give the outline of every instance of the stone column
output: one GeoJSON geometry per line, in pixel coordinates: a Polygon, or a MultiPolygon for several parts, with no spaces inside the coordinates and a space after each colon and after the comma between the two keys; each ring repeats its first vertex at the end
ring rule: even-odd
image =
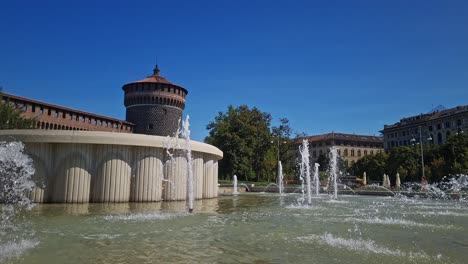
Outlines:
{"type": "Polygon", "coordinates": [[[213,179],[212,177],[213,182],[212,197],[218,197],[218,160],[214,160],[213,163],[213,179]]]}
{"type": "Polygon", "coordinates": [[[35,172],[32,178],[36,186],[32,189],[28,196],[29,199],[36,203],[42,203],[50,201],[53,179],[51,172],[53,167],[53,161],[55,160],[53,157],[53,145],[44,143],[31,143],[26,146],[27,153],[32,159],[35,172]]]}
{"type": "Polygon", "coordinates": [[[205,154],[204,157],[204,168],[203,187],[203,198],[212,198],[213,174],[213,161],[210,156],[212,155],[209,155],[205,154]]]}
{"type": "Polygon", "coordinates": [[[195,199],[202,199],[203,197],[203,180],[204,170],[203,153],[199,152],[192,152],[193,164],[194,184],[194,195],[195,199]]]}
{"type": "Polygon", "coordinates": [[[161,201],[162,195],[163,164],[162,162],[163,158],[163,149],[159,148],[145,147],[134,147],[134,162],[133,175],[131,185],[131,194],[130,201],[137,202],[146,202],[161,201]]]}
{"type": "Polygon", "coordinates": [[[129,146],[115,145],[96,145],[96,151],[97,167],[96,174],[92,182],[92,202],[128,202],[130,198],[131,169],[129,165],[130,157],[129,146]]]}
{"type": "Polygon", "coordinates": [[[90,159],[92,151],[91,150],[91,145],[85,144],[57,144],[54,157],[58,158],[58,162],[55,164],[56,172],[52,196],[52,202],[67,203],[84,203],[89,202],[91,176],[90,171],[91,164],[90,159]]]}
{"type": "Polygon", "coordinates": [[[185,200],[187,195],[187,163],[186,156],[182,152],[178,152],[173,155],[172,159],[168,158],[164,166],[164,181],[163,200],[167,201],[180,200],[185,200]]]}

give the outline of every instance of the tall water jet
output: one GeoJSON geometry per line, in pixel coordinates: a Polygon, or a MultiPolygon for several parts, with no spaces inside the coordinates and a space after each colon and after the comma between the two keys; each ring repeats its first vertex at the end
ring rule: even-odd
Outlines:
{"type": "Polygon", "coordinates": [[[238,194],[238,180],[236,175],[234,175],[233,178],[233,194],[238,194]]]}
{"type": "Polygon", "coordinates": [[[281,161],[278,161],[278,174],[277,172],[278,178],[278,187],[280,195],[284,194],[283,193],[284,188],[283,185],[283,178],[284,178],[282,169],[282,165],[281,161]]]}
{"type": "Polygon", "coordinates": [[[307,188],[306,192],[307,196],[307,201],[310,206],[311,202],[311,183],[310,174],[309,153],[309,145],[308,140],[304,139],[299,149],[300,150],[301,158],[301,166],[300,164],[301,172],[301,181],[304,182],[304,177],[305,179],[307,188]]]}
{"type": "Polygon", "coordinates": [[[183,139],[185,139],[185,147],[187,162],[187,176],[188,196],[188,209],[191,214],[193,212],[194,200],[194,184],[192,160],[191,141],[190,143],[189,115],[187,115],[185,120],[182,123],[182,132],[181,134],[183,139]]]}
{"type": "Polygon", "coordinates": [[[337,195],[338,191],[337,180],[337,162],[338,156],[336,147],[331,147],[330,150],[330,177],[333,182],[333,186],[334,190],[333,198],[336,200],[338,198],[337,195]]]}
{"type": "Polygon", "coordinates": [[[29,221],[20,220],[19,211],[31,209],[32,203],[26,195],[35,187],[32,177],[35,172],[32,161],[24,152],[24,145],[19,142],[0,142],[0,253],[0,263],[12,257],[20,255],[23,251],[35,246],[38,242],[30,239],[34,236],[34,231],[29,225],[29,221]]]}
{"type": "Polygon", "coordinates": [[[367,179],[366,172],[363,173],[363,178],[362,185],[365,186],[367,185],[367,179]]]}
{"type": "Polygon", "coordinates": [[[315,193],[318,197],[319,194],[320,188],[319,169],[320,164],[315,162],[314,166],[314,177],[315,189],[315,193]]]}

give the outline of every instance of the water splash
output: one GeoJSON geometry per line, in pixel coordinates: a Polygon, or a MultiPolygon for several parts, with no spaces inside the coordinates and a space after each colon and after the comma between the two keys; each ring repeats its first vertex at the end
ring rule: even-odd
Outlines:
{"type": "Polygon", "coordinates": [[[35,187],[32,177],[35,171],[33,167],[32,159],[27,156],[24,152],[24,145],[19,142],[0,142],[0,261],[5,260],[22,255],[25,251],[36,246],[38,243],[34,238],[35,233],[29,222],[21,212],[32,208],[33,204],[26,195],[35,187]]]}
{"type": "Polygon", "coordinates": [[[185,213],[135,213],[131,214],[126,214],[110,215],[104,216],[104,219],[108,221],[142,221],[159,220],[163,220],[172,219],[180,217],[186,216],[189,214],[185,213]]]}
{"type": "Polygon", "coordinates": [[[462,202],[465,198],[464,197],[468,188],[468,175],[460,174],[450,177],[445,176],[441,182],[431,183],[416,183],[418,182],[404,183],[401,189],[400,196],[413,197],[427,197],[433,199],[438,199],[442,200],[451,199],[457,199],[462,202]]]}
{"type": "Polygon", "coordinates": [[[356,239],[350,238],[346,238],[335,236],[329,233],[325,233],[322,235],[311,235],[297,238],[300,240],[305,242],[310,241],[316,242],[323,245],[327,245],[332,247],[346,250],[359,252],[366,253],[371,253],[381,255],[385,255],[397,257],[408,257],[411,259],[420,259],[429,261],[434,260],[439,260],[443,257],[439,254],[436,256],[431,256],[424,252],[405,252],[399,249],[393,249],[378,245],[374,240],[363,239],[361,238],[356,239]]]}

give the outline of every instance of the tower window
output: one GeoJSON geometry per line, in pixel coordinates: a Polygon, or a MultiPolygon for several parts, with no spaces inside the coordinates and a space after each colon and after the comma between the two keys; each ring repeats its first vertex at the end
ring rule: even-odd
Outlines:
{"type": "Polygon", "coordinates": [[[167,115],[167,109],[163,109],[164,116],[165,115],[167,115]]]}
{"type": "Polygon", "coordinates": [[[149,123],[148,126],[148,130],[153,130],[154,129],[154,125],[151,123],[149,123]]]}

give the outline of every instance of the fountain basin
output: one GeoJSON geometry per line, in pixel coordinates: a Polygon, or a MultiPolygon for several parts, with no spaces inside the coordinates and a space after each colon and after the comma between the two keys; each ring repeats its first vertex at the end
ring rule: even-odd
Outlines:
{"type": "MultiPolygon", "coordinates": [[[[29,195],[32,200],[37,203],[49,203],[126,202],[149,202],[165,200],[187,200],[187,159],[182,155],[183,149],[176,148],[172,159],[163,148],[166,137],[135,134],[87,131],[43,130],[1,130],[0,135],[0,141],[20,141],[24,143],[26,152],[33,160],[34,166],[36,171],[33,178],[37,185],[29,195]]],[[[211,198],[218,197],[218,162],[224,154],[218,148],[201,142],[191,141],[193,159],[194,185],[194,194],[196,199],[211,198]]],[[[184,139],[178,139],[183,147],[184,139]]]]}
{"type": "Polygon", "coordinates": [[[468,206],[467,202],[450,200],[446,201],[367,196],[340,196],[336,202],[325,195],[313,199],[312,206],[297,205],[298,194],[281,196],[246,193],[238,196],[226,196],[195,201],[196,214],[185,213],[186,202],[86,204],[43,204],[35,207],[27,214],[37,231],[34,239],[38,241],[38,246],[25,249],[18,259],[12,259],[12,263],[219,263],[380,263],[465,263],[468,240],[468,206]]]}

